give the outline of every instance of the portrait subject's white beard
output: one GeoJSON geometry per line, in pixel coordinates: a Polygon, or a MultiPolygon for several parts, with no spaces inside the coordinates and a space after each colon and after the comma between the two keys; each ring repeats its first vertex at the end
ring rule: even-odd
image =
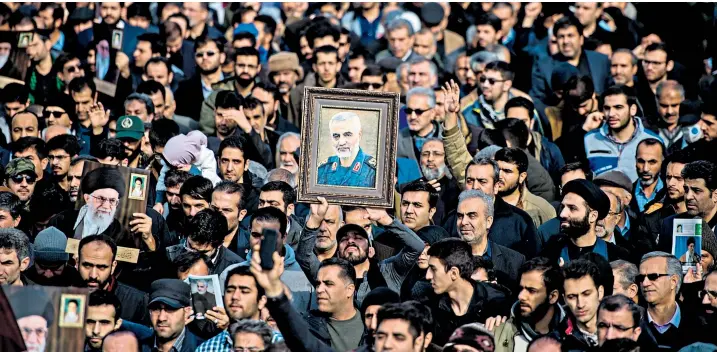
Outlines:
{"type": "Polygon", "coordinates": [[[357,150],[358,146],[357,145],[351,146],[345,145],[341,145],[343,146],[335,146],[334,149],[336,153],[337,156],[342,159],[350,158],[354,156],[354,151],[357,150]]]}
{"type": "Polygon", "coordinates": [[[105,231],[112,223],[117,209],[116,208],[109,214],[99,213],[92,203],[88,204],[88,209],[84,219],[83,220],[83,232],[82,237],[99,234],[105,231]]]}
{"type": "Polygon", "coordinates": [[[45,352],[46,345],[46,341],[44,340],[43,339],[42,343],[30,343],[26,341],[25,340],[25,344],[27,348],[27,352],[45,352]]]}

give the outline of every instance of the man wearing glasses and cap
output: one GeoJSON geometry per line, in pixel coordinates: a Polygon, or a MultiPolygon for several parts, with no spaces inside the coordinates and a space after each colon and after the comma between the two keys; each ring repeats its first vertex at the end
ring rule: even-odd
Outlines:
{"type": "Polygon", "coordinates": [[[35,165],[27,158],[15,158],[6,165],[5,170],[5,186],[9,187],[12,192],[26,205],[34,192],[37,180],[37,175],[35,165]]]}
{"type": "Polygon", "coordinates": [[[185,326],[194,320],[190,299],[191,291],[189,284],[177,279],[161,279],[153,282],[151,286],[150,300],[148,307],[152,327],[155,333],[150,337],[141,341],[142,351],[192,352],[205,341],[194,334],[185,326]]]}

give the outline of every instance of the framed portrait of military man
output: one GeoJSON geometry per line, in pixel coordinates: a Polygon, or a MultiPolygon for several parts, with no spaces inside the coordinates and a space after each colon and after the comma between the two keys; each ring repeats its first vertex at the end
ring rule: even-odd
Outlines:
{"type": "Polygon", "coordinates": [[[394,178],[396,172],[396,154],[399,96],[395,93],[342,89],[331,89],[316,87],[306,87],[304,96],[298,182],[298,200],[302,202],[316,202],[318,196],[324,197],[333,204],[379,207],[392,207],[394,178]]]}

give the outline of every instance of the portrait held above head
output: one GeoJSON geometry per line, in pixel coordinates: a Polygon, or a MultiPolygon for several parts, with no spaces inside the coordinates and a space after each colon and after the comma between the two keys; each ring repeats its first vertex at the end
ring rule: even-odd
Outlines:
{"type": "MultiPolygon", "coordinates": [[[[330,142],[333,152],[329,158],[319,163],[318,167],[317,184],[322,185],[356,187],[375,187],[376,179],[376,159],[363,150],[362,144],[372,146],[370,141],[363,141],[364,133],[361,118],[355,112],[342,112],[332,116],[328,122],[330,142]]],[[[374,135],[374,150],[377,142],[374,135]]],[[[319,142],[321,147],[321,141],[326,139],[320,138],[319,142]]]]}

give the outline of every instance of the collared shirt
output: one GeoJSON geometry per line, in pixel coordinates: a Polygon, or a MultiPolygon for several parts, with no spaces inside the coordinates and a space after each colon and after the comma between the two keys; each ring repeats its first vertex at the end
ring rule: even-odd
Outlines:
{"type": "MultiPolygon", "coordinates": [[[[199,346],[194,352],[233,352],[233,343],[231,335],[225,330],[219,334],[208,340],[199,346]]],[[[278,342],[283,341],[283,336],[279,332],[272,330],[272,344],[278,342]]]]}
{"type": "MultiPolygon", "coordinates": [[[[200,80],[202,87],[202,91],[205,101],[214,90],[212,87],[212,85],[206,86],[203,80],[200,80]]],[[[224,80],[224,76],[223,73],[220,72],[220,76],[219,81],[223,81],[224,80]]]]}
{"type": "Polygon", "coordinates": [[[663,189],[664,185],[662,180],[658,177],[656,186],[651,195],[648,197],[645,196],[642,185],[638,182],[636,183],[635,194],[636,199],[640,213],[644,212],[647,204],[655,199],[657,193],[663,189]]]}
{"type": "Polygon", "coordinates": [[[51,48],[51,54],[53,59],[55,59],[62,53],[64,46],[65,40],[65,36],[63,32],[60,32],[57,40],[53,45],[51,48]]]}
{"type": "MultiPolygon", "coordinates": [[[[168,352],[177,352],[181,351],[182,346],[185,336],[186,328],[185,326],[180,334],[168,352]]],[[[156,335],[154,344],[153,351],[159,351],[159,349],[157,344],[156,335]]]]}
{"type": "Polygon", "coordinates": [[[406,55],[402,58],[401,59],[402,62],[406,62],[410,57],[412,53],[412,49],[408,51],[406,55]]]}
{"type": "Polygon", "coordinates": [[[491,241],[487,241],[485,252],[481,255],[480,256],[485,259],[489,261],[492,261],[492,254],[491,245],[491,241]]]}
{"type": "Polygon", "coordinates": [[[663,325],[659,325],[655,322],[651,316],[649,310],[647,313],[648,318],[648,322],[654,326],[657,331],[661,334],[663,334],[669,330],[670,326],[673,326],[678,329],[681,321],[681,311],[678,303],[674,314],[670,321],[663,325]]]}
{"type": "Polygon", "coordinates": [[[627,234],[629,232],[630,228],[630,219],[626,212],[625,213],[624,211],[623,216],[625,216],[625,223],[624,227],[620,227],[618,224],[617,227],[621,234],[625,239],[628,239],[627,234]]]}

